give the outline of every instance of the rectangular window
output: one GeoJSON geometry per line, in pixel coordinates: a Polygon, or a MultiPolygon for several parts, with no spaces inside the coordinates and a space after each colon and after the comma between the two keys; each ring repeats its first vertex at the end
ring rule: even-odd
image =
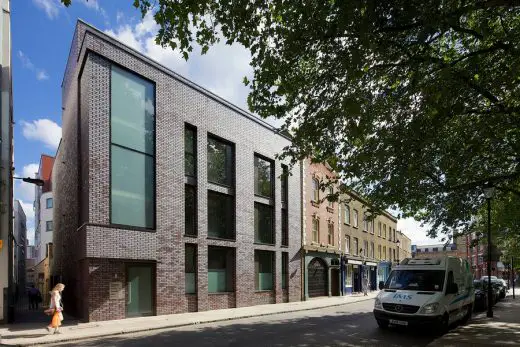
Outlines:
{"type": "Polygon", "coordinates": [[[154,84],[120,68],[112,66],[111,73],[111,112],[110,116],[111,146],[111,223],[153,229],[155,225],[155,88],[154,84]]]}
{"type": "Polygon", "coordinates": [[[353,226],[357,228],[358,226],[358,212],[355,208],[353,211],[353,226]]]}
{"type": "Polygon", "coordinates": [[[313,200],[315,203],[319,203],[319,181],[315,178],[313,178],[312,181],[313,199],[313,200]]]}
{"type": "Polygon", "coordinates": [[[46,231],[48,232],[53,231],[53,221],[47,221],[46,224],[46,231]]]}
{"type": "Polygon", "coordinates": [[[350,236],[346,236],[345,239],[345,252],[346,254],[350,254],[350,236]]]}
{"type": "Polygon", "coordinates": [[[345,204],[345,208],[344,221],[345,224],[350,224],[350,208],[348,204],[345,204]]]}
{"type": "Polygon", "coordinates": [[[378,222],[378,236],[381,237],[382,235],[382,226],[381,222],[378,222]]]}
{"type": "Polygon", "coordinates": [[[233,195],[232,196],[208,190],[208,236],[211,237],[227,239],[235,239],[235,203],[233,195]]]}
{"type": "Polygon", "coordinates": [[[371,229],[369,229],[371,234],[374,234],[374,224],[375,224],[374,220],[370,220],[369,225],[370,223],[369,228],[371,229]]]}
{"type": "Polygon", "coordinates": [[[230,248],[208,246],[208,293],[226,292],[230,292],[234,291],[234,282],[235,258],[234,249],[230,248]]]}
{"type": "Polygon", "coordinates": [[[366,258],[367,257],[369,253],[368,252],[368,241],[364,240],[363,245],[363,254],[366,258]]]}
{"type": "Polygon", "coordinates": [[[386,233],[387,235],[386,230],[386,225],[383,225],[383,238],[387,239],[386,238],[386,233]]]}
{"type": "Polygon", "coordinates": [[[312,241],[318,243],[319,243],[319,219],[315,217],[313,217],[312,222],[312,241]]]}
{"type": "Polygon", "coordinates": [[[329,187],[329,194],[328,199],[329,197],[328,203],[328,207],[330,208],[334,208],[334,202],[331,200],[334,196],[334,191],[333,187],[329,187]]]}
{"type": "Polygon", "coordinates": [[[353,241],[354,252],[352,253],[355,255],[359,255],[358,238],[354,238],[353,241]]]}
{"type": "Polygon", "coordinates": [[[394,249],[396,248],[392,249],[393,257],[394,261],[398,260],[397,259],[396,254],[396,250],[394,249]]]}
{"type": "Polygon", "coordinates": [[[185,247],[185,293],[192,294],[196,293],[197,286],[196,285],[197,261],[197,245],[193,244],[186,244],[185,247]]]}
{"type": "Polygon", "coordinates": [[[378,259],[381,260],[382,258],[382,252],[381,245],[378,245],[378,259]]]}
{"type": "Polygon", "coordinates": [[[286,165],[282,165],[282,174],[280,178],[281,184],[281,202],[283,203],[287,203],[288,201],[288,179],[289,175],[288,166],[286,165]]]}
{"type": "Polygon", "coordinates": [[[274,227],[273,208],[272,206],[259,203],[255,202],[255,213],[254,217],[255,221],[255,242],[265,244],[275,244],[274,235],[274,227]]]}
{"type": "Polygon", "coordinates": [[[438,248],[436,246],[434,249],[433,247],[433,252],[438,252],[438,248]]]}
{"type": "Polygon", "coordinates": [[[282,230],[282,236],[281,245],[284,246],[289,246],[289,229],[288,216],[288,212],[286,208],[283,208],[281,212],[281,220],[282,226],[281,224],[282,230]]]}
{"type": "Polygon", "coordinates": [[[364,213],[363,218],[363,231],[366,231],[364,232],[368,231],[368,220],[366,215],[364,213]]]}
{"type": "Polygon", "coordinates": [[[208,137],[207,154],[207,173],[209,182],[231,187],[233,184],[234,160],[234,147],[230,144],[221,140],[212,137],[208,137]]]}
{"type": "Polygon", "coordinates": [[[282,274],[281,272],[282,278],[282,289],[288,289],[289,271],[289,253],[287,252],[282,252],[282,274]]]}
{"type": "Polygon", "coordinates": [[[191,185],[185,185],[185,235],[197,236],[197,218],[196,187],[191,185]]]}
{"type": "Polygon", "coordinates": [[[374,248],[374,242],[371,242],[370,245],[370,251],[369,255],[373,260],[375,257],[374,250],[375,246],[374,248]]]}
{"type": "Polygon", "coordinates": [[[197,160],[196,153],[196,144],[197,142],[196,129],[190,125],[186,125],[184,135],[185,157],[185,175],[187,176],[196,177],[197,160]]]}
{"type": "Polygon", "coordinates": [[[391,241],[392,241],[392,229],[393,228],[389,227],[388,234],[388,240],[391,241]]]}
{"type": "Polygon", "coordinates": [[[328,244],[330,245],[334,245],[334,223],[328,223],[328,244]]]}
{"type": "Polygon", "coordinates": [[[47,198],[46,201],[46,208],[49,209],[53,208],[53,198],[47,198]]]}
{"type": "Polygon", "coordinates": [[[272,181],[273,171],[273,162],[267,160],[255,155],[254,160],[255,189],[254,191],[256,195],[267,197],[273,197],[273,186],[272,181]]]}
{"type": "Polygon", "coordinates": [[[274,276],[274,270],[273,272],[274,264],[274,252],[266,251],[255,250],[255,289],[258,291],[273,290],[274,276]]]}

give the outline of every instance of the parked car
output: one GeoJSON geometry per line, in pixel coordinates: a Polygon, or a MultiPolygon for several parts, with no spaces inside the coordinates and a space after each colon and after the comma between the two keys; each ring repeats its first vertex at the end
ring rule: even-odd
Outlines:
{"type": "Polygon", "coordinates": [[[498,288],[499,292],[499,299],[501,299],[505,298],[507,290],[506,287],[501,280],[497,279],[498,280],[492,280],[492,284],[498,288]]]}
{"type": "Polygon", "coordinates": [[[486,287],[483,282],[484,281],[478,280],[474,280],[473,283],[475,290],[475,298],[474,311],[487,310],[488,304],[488,297],[486,287]]]}
{"type": "Polygon", "coordinates": [[[499,281],[501,281],[506,289],[507,290],[511,289],[509,287],[509,281],[504,279],[499,279],[499,281]]]}

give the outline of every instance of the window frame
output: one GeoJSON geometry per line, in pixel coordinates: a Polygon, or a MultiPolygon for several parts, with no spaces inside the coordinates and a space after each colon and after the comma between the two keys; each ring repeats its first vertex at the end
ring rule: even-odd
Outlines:
{"type": "Polygon", "coordinates": [[[359,239],[356,237],[353,238],[354,250],[355,250],[353,254],[354,255],[358,256],[359,254],[359,239]]]}
{"type": "Polygon", "coordinates": [[[226,197],[227,198],[232,199],[232,214],[231,218],[232,230],[232,234],[230,238],[209,235],[209,227],[207,233],[208,231],[207,238],[212,239],[232,241],[236,241],[236,196],[208,189],[207,192],[207,212],[208,224],[210,220],[210,212],[209,205],[210,195],[212,194],[226,197]]]}
{"type": "MultiPolygon", "coordinates": [[[[231,181],[229,185],[224,183],[217,182],[210,179],[209,174],[207,174],[207,183],[212,184],[223,187],[230,188],[235,187],[236,179],[236,148],[234,143],[219,136],[208,132],[206,139],[206,150],[209,154],[208,148],[210,139],[221,143],[227,145],[231,146],[231,166],[230,171],[231,181]]],[[[209,155],[207,154],[206,164],[209,169],[209,155]]],[[[207,169],[207,173],[210,171],[207,169]]]]}
{"type": "Polygon", "coordinates": [[[313,191],[312,198],[312,202],[316,203],[317,204],[319,203],[320,187],[319,180],[315,177],[313,177],[312,180],[312,193],[313,191]]]}
{"type": "Polygon", "coordinates": [[[327,228],[328,231],[327,235],[327,239],[328,245],[334,246],[335,242],[334,237],[334,223],[333,221],[329,221],[327,228]],[[333,242],[330,242],[331,241],[333,242]]]}
{"type": "Polygon", "coordinates": [[[46,198],[46,209],[52,209],[53,207],[53,199],[51,196],[50,198],[46,198]],[[49,204],[49,200],[50,202],[50,207],[49,204]]]}
{"type": "Polygon", "coordinates": [[[51,232],[54,231],[53,221],[51,219],[50,221],[46,221],[46,227],[45,231],[47,232],[51,232]],[[49,229],[49,225],[51,226],[49,229]]]}
{"type": "Polygon", "coordinates": [[[198,261],[197,263],[198,257],[198,245],[193,243],[185,243],[185,249],[184,247],[185,255],[185,272],[184,270],[185,276],[185,294],[194,294],[196,295],[198,291],[198,287],[197,283],[198,277],[197,275],[198,271],[198,261]],[[194,250],[194,260],[193,258],[194,271],[192,272],[188,272],[187,269],[187,249],[189,248],[193,248],[194,250]],[[194,275],[194,292],[189,292],[187,291],[186,280],[186,274],[188,273],[193,273],[194,275]]]}
{"type": "Polygon", "coordinates": [[[207,255],[208,259],[207,263],[208,289],[208,295],[214,294],[231,293],[236,293],[236,249],[232,247],[227,247],[208,245],[207,248],[207,255]],[[210,250],[214,250],[223,251],[227,252],[226,257],[226,262],[225,266],[226,274],[226,288],[227,284],[231,283],[231,289],[224,291],[209,291],[209,282],[210,266],[210,250]],[[230,255],[233,260],[232,264],[229,264],[229,259],[230,255]],[[227,278],[228,274],[232,277],[229,279],[227,278]]]}
{"type": "Polygon", "coordinates": [[[350,254],[350,237],[351,236],[347,235],[345,237],[345,254],[350,254]]]}
{"type": "Polygon", "coordinates": [[[194,126],[188,123],[183,123],[185,124],[184,131],[184,172],[185,176],[190,177],[197,178],[198,170],[197,159],[198,161],[197,140],[197,127],[194,126]],[[186,131],[192,131],[194,136],[193,137],[194,140],[192,144],[193,148],[194,170],[194,171],[193,175],[187,173],[186,168],[186,159],[188,154],[191,155],[191,153],[188,153],[186,149],[186,131]]]}
{"type": "Polygon", "coordinates": [[[184,186],[184,215],[185,219],[184,232],[184,236],[193,237],[197,237],[198,233],[198,200],[197,198],[198,190],[196,185],[186,184],[184,186]],[[193,205],[194,203],[193,214],[193,233],[188,233],[187,230],[187,226],[186,219],[188,215],[187,212],[187,205],[186,201],[188,189],[188,187],[194,190],[194,198],[193,205]]]}
{"type": "Polygon", "coordinates": [[[344,224],[349,225],[350,225],[351,221],[350,211],[350,207],[346,202],[344,205],[345,209],[344,218],[344,224]]]}
{"type": "Polygon", "coordinates": [[[320,218],[316,216],[313,216],[312,219],[312,242],[319,243],[320,225],[320,218]],[[314,228],[315,224],[316,222],[316,229],[314,228]]]}
{"type": "Polygon", "coordinates": [[[354,220],[353,225],[354,228],[359,228],[359,211],[357,209],[353,209],[354,220]]]}
{"type": "Polygon", "coordinates": [[[255,276],[255,292],[273,292],[276,288],[275,274],[276,272],[276,254],[274,251],[255,249],[254,252],[254,258],[255,270],[254,269],[255,276]],[[271,259],[270,260],[271,289],[263,289],[259,288],[260,280],[259,276],[260,274],[259,269],[260,263],[257,257],[259,258],[261,254],[265,255],[269,255],[271,259]]]}
{"type": "Polygon", "coordinates": [[[275,193],[275,161],[255,152],[254,155],[254,183],[255,181],[254,188],[254,195],[260,197],[270,199],[274,199],[275,193]],[[257,191],[258,182],[257,171],[257,160],[261,160],[269,163],[270,169],[270,175],[269,179],[270,187],[270,195],[261,194],[261,192],[257,191]]]}
{"type": "Polygon", "coordinates": [[[151,232],[155,232],[157,227],[157,180],[156,176],[157,172],[156,166],[157,145],[156,141],[157,133],[157,123],[156,119],[157,115],[157,86],[156,82],[140,74],[114,62],[110,62],[109,94],[109,126],[108,130],[109,138],[109,194],[109,221],[111,226],[116,227],[120,227],[125,229],[151,232]],[[153,155],[120,145],[116,144],[112,142],[112,111],[113,107],[112,96],[112,88],[113,80],[112,75],[114,67],[139,78],[153,85],[154,115],[154,126],[153,130],[154,134],[154,144],[153,155]],[[148,227],[136,226],[128,224],[114,223],[113,219],[112,179],[113,177],[112,158],[112,146],[115,146],[138,153],[142,155],[152,157],[153,163],[153,207],[152,227],[148,227]]]}
{"type": "MultiPolygon", "coordinates": [[[[328,200],[328,205],[327,205],[330,209],[334,209],[334,201],[328,200]]],[[[329,196],[334,195],[334,189],[333,187],[329,187],[328,190],[328,194],[329,196]]]]}
{"type": "Polygon", "coordinates": [[[281,265],[282,269],[281,274],[281,281],[282,281],[281,285],[281,289],[284,290],[288,290],[289,288],[289,253],[287,252],[281,252],[281,265]]]}
{"type": "Polygon", "coordinates": [[[276,237],[275,232],[276,228],[275,215],[275,207],[272,205],[263,203],[256,201],[254,203],[254,208],[255,212],[254,217],[254,243],[256,244],[267,245],[275,245],[276,243],[276,237]],[[260,241],[257,237],[257,231],[256,210],[257,206],[260,206],[265,207],[270,209],[271,221],[271,241],[273,242],[268,243],[260,241]]]}

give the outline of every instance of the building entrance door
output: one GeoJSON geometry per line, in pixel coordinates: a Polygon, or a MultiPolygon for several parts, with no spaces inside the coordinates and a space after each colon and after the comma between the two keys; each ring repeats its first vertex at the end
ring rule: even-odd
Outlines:
{"type": "Polygon", "coordinates": [[[154,267],[151,265],[142,265],[132,264],[127,266],[127,293],[126,297],[127,301],[126,310],[126,316],[128,317],[149,316],[154,314],[153,305],[153,290],[154,286],[153,281],[153,271],[154,267]]]}
{"type": "Polygon", "coordinates": [[[327,267],[325,263],[322,259],[318,258],[313,258],[309,264],[308,269],[308,293],[309,297],[328,296],[328,288],[327,267]]]}
{"type": "Polygon", "coordinates": [[[332,269],[331,270],[331,295],[334,296],[338,296],[340,295],[339,286],[339,269],[335,268],[334,268],[332,269]]]}

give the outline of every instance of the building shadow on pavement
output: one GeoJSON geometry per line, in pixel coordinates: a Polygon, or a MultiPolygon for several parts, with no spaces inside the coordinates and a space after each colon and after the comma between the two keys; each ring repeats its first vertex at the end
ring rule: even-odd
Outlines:
{"type": "Polygon", "coordinates": [[[349,313],[347,310],[330,315],[309,317],[303,318],[285,319],[280,315],[273,317],[260,317],[188,327],[144,333],[138,333],[119,337],[115,337],[64,344],[68,346],[195,346],[199,347],[214,346],[270,346],[275,347],[282,346],[299,347],[322,346],[411,346],[424,347],[434,340],[436,336],[429,336],[426,332],[409,329],[394,329],[382,330],[378,328],[371,312],[357,313],[349,313]],[[265,320],[273,318],[271,322],[265,320]]]}

